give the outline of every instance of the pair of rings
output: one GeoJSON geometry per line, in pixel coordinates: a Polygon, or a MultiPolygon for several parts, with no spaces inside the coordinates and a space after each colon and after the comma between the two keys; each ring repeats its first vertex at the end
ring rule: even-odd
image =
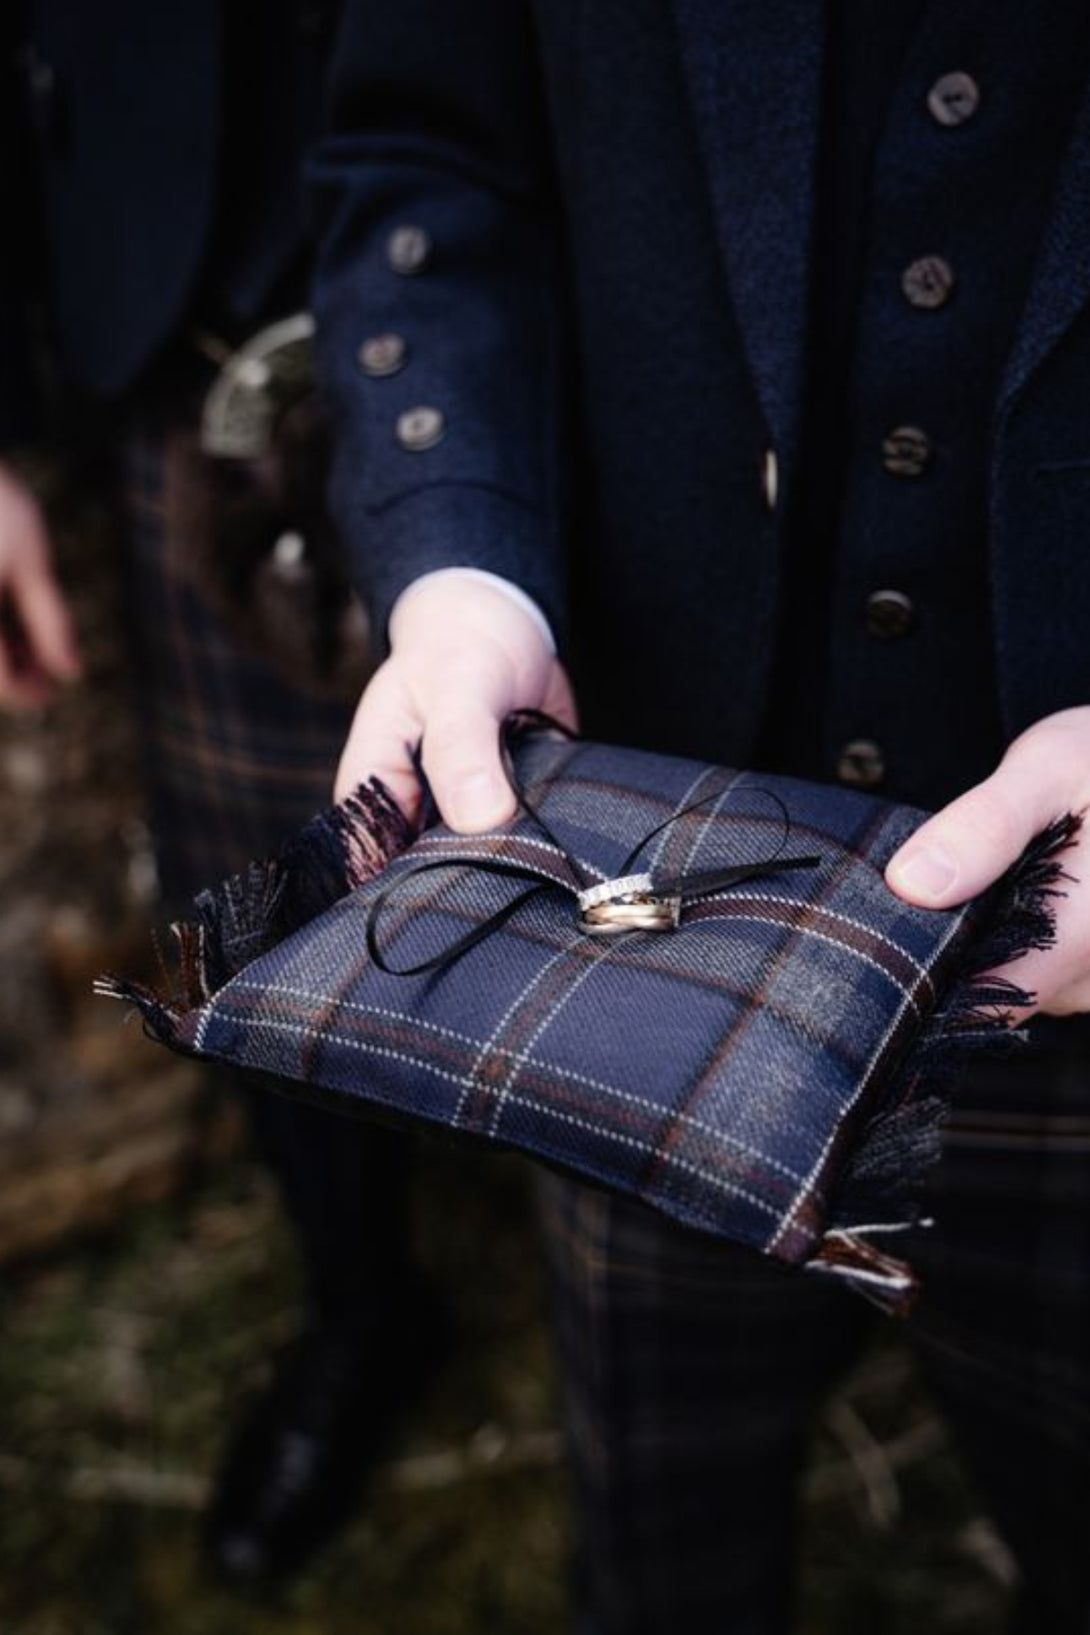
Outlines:
{"type": "Polygon", "coordinates": [[[655,894],[651,876],[645,872],[602,882],[578,894],[579,928],[589,935],[613,935],[633,931],[661,932],[675,929],[680,922],[681,896],[659,896],[655,894]]]}

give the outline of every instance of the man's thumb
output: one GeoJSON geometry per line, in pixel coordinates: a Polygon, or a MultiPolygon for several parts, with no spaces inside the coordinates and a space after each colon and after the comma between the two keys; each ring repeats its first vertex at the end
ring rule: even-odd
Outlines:
{"type": "Polygon", "coordinates": [[[422,747],[423,768],[442,817],[452,828],[463,833],[481,832],[511,820],[518,805],[501,763],[499,748],[500,723],[492,712],[483,708],[464,708],[433,716],[426,724],[422,747]]]}
{"type": "Polygon", "coordinates": [[[885,877],[890,888],[906,901],[925,908],[946,908],[965,902],[991,885],[1018,857],[1034,835],[1055,816],[1049,792],[1015,762],[1008,762],[926,822],[898,851],[887,866],[885,877]]]}

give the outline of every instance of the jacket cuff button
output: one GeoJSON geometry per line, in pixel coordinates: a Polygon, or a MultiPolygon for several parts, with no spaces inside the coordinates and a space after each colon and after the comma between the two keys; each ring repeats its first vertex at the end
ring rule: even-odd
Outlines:
{"type": "Polygon", "coordinates": [[[389,265],[394,272],[403,276],[411,276],[422,272],[431,259],[433,250],[432,239],[425,229],[416,225],[406,224],[395,228],[387,240],[386,251],[389,265]]]}
{"type": "Polygon", "coordinates": [[[369,337],[362,343],[357,354],[360,367],[365,374],[373,378],[383,378],[397,373],[403,368],[407,359],[407,347],[404,338],[392,332],[369,337]]]}
{"type": "Polygon", "coordinates": [[[446,431],[446,420],[441,411],[431,406],[419,406],[403,412],[398,418],[396,424],[396,437],[402,447],[411,452],[420,452],[431,448],[441,441],[446,431]]]}

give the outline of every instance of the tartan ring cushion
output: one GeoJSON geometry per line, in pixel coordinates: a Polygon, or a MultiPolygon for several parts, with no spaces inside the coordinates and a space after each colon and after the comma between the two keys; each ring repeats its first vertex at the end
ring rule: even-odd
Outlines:
{"type": "Polygon", "coordinates": [[[1052,938],[1050,903],[1064,877],[1058,859],[1080,820],[1060,817],[989,894],[951,912],[908,907],[885,887],[882,868],[924,815],[873,795],[579,740],[530,713],[505,724],[507,763],[523,804],[515,822],[492,833],[461,837],[437,822],[415,834],[377,781],[309,824],[282,854],[198,897],[193,922],[173,927],[181,950],[178,991],[168,997],[112,977],[98,991],[137,1003],[152,1034],[177,1049],[294,1082],[274,1086],[352,1114],[421,1122],[511,1149],[641,1200],[683,1224],[843,1281],[891,1310],[908,1309],[916,1279],[884,1240],[919,1221],[919,1179],[937,1154],[953,1059],[1010,1035],[1008,1010],[1032,997],[987,975],[992,967],[1052,938]]]}

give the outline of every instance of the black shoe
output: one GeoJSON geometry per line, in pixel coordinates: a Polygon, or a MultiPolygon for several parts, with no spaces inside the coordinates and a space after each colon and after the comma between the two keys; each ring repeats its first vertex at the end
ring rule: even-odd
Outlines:
{"type": "MultiPolygon", "coordinates": [[[[236,1585],[258,1588],[286,1579],[304,1567],[346,1521],[360,1497],[366,1479],[389,1446],[405,1408],[427,1374],[416,1324],[407,1331],[399,1325],[360,1337],[316,1328],[305,1332],[281,1358],[270,1387],[257,1400],[227,1450],[203,1530],[206,1554],[219,1575],[236,1585]]],[[[426,1347],[429,1360],[435,1356],[434,1343],[426,1347]]]]}

